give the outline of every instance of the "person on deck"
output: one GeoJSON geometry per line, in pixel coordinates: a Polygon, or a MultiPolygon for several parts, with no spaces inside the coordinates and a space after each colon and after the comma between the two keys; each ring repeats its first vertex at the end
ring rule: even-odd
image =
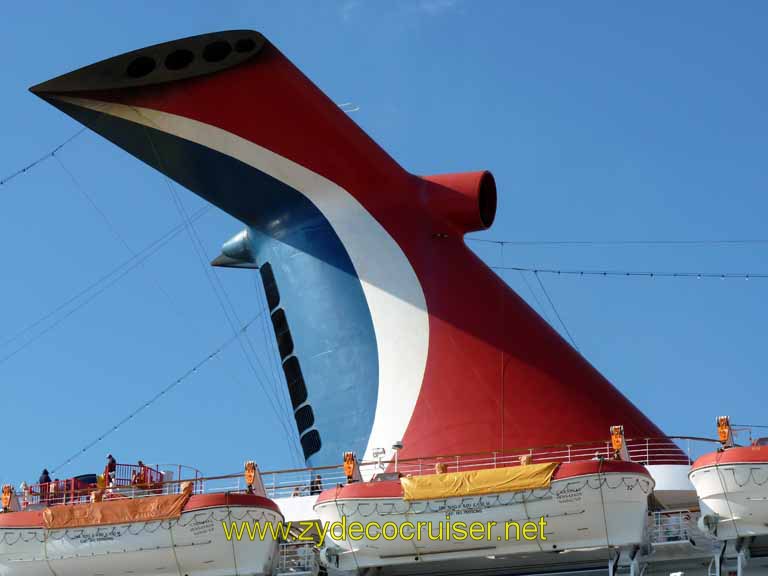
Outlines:
{"type": "Polygon", "coordinates": [[[323,488],[322,487],[322,478],[320,474],[317,474],[315,478],[311,480],[310,487],[310,495],[316,495],[321,493],[323,488]]]}
{"type": "Polygon", "coordinates": [[[47,469],[43,469],[38,481],[39,486],[40,498],[40,503],[47,505],[49,500],[49,498],[51,479],[49,473],[47,469]]]}
{"type": "Polygon", "coordinates": [[[104,474],[105,483],[108,487],[115,481],[116,475],[116,469],[117,463],[115,459],[111,453],[107,457],[107,464],[105,467],[104,474]]]}
{"type": "Polygon", "coordinates": [[[354,456],[352,452],[346,452],[344,455],[343,467],[346,478],[348,484],[355,481],[354,474],[355,476],[355,460],[354,456]]]}
{"type": "Polygon", "coordinates": [[[137,469],[132,472],[131,484],[135,486],[142,487],[147,483],[147,471],[146,467],[143,462],[144,461],[139,460],[138,462],[137,469]]]}

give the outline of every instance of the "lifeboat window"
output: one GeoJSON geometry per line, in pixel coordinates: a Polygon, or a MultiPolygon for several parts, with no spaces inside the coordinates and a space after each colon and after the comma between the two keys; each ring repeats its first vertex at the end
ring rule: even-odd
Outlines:
{"type": "Polygon", "coordinates": [[[321,450],[321,439],[318,431],[313,429],[309,431],[301,437],[301,443],[305,459],[307,459],[321,450]]]}
{"type": "Polygon", "coordinates": [[[260,271],[269,309],[274,310],[278,305],[280,301],[280,297],[271,265],[269,263],[265,263],[260,267],[260,271]]]}
{"type": "Polygon", "coordinates": [[[290,396],[292,405],[294,410],[306,401],[308,394],[299,362],[297,356],[291,356],[284,362],[283,367],[290,396]]]}
{"type": "Polygon", "coordinates": [[[299,433],[300,434],[312,427],[314,423],[314,415],[311,406],[307,405],[303,405],[300,409],[296,411],[295,416],[299,433]]]}
{"type": "Polygon", "coordinates": [[[281,308],[275,311],[271,317],[279,351],[281,358],[284,359],[292,353],[294,346],[288,325],[286,316],[284,310],[281,308]]]}

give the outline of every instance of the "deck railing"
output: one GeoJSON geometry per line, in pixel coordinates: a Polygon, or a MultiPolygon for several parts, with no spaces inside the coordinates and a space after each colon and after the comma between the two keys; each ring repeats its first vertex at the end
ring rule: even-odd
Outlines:
{"type": "Polygon", "coordinates": [[[159,468],[145,465],[117,463],[115,477],[111,485],[118,487],[125,487],[144,484],[149,485],[160,483],[163,481],[163,475],[159,468]]]}
{"type": "Polygon", "coordinates": [[[302,576],[307,575],[316,575],[319,571],[319,564],[317,555],[314,549],[314,544],[310,542],[288,542],[280,544],[279,553],[276,572],[279,576],[288,575],[302,576]]]}
{"type": "MultiPolygon", "coordinates": [[[[184,482],[193,482],[193,493],[205,493],[202,475],[196,468],[175,464],[170,471],[174,480],[168,481],[159,466],[117,463],[114,478],[107,480],[103,490],[103,499],[123,497],[139,497],[163,494],[177,493],[184,482]]],[[[48,506],[91,502],[92,493],[100,489],[95,483],[88,482],[82,477],[29,485],[25,490],[21,488],[18,494],[23,509],[39,505],[48,506]]]]}
{"type": "Polygon", "coordinates": [[[690,541],[704,546],[715,543],[712,535],[701,532],[697,525],[701,511],[684,509],[682,510],[669,510],[652,512],[648,518],[648,530],[650,543],[654,545],[660,545],[690,541]]]}
{"type": "MultiPolygon", "coordinates": [[[[432,456],[427,457],[360,462],[359,467],[363,479],[367,479],[387,471],[408,475],[433,474],[437,464],[442,464],[447,472],[451,472],[514,466],[520,465],[521,457],[532,463],[559,462],[572,462],[603,458],[610,459],[614,456],[610,441],[553,445],[534,448],[525,448],[491,452],[432,456]]],[[[714,439],[695,437],[671,437],[626,439],[627,449],[631,460],[646,465],[688,465],[701,454],[715,450],[718,444],[714,439]]],[[[268,496],[275,498],[311,495],[321,489],[334,487],[347,481],[342,464],[336,466],[270,471],[261,472],[268,496]]]]}
{"type": "MultiPolygon", "coordinates": [[[[556,462],[572,462],[614,457],[610,441],[600,442],[565,444],[479,453],[460,454],[361,462],[358,469],[365,480],[390,472],[405,475],[421,475],[434,473],[438,465],[447,472],[518,466],[522,460],[533,463],[556,462]]],[[[224,492],[241,492],[246,489],[242,472],[205,478],[194,468],[182,474],[182,467],[178,467],[178,475],[170,482],[164,478],[159,466],[147,467],[149,481],[143,484],[131,483],[130,479],[138,469],[137,465],[119,464],[114,485],[105,489],[104,498],[142,497],[163,494],[177,493],[185,482],[193,482],[193,494],[224,492]]],[[[323,490],[348,483],[343,464],[332,466],[266,471],[260,473],[267,496],[274,498],[313,495],[323,490]]],[[[717,440],[695,437],[626,439],[627,450],[631,460],[646,465],[670,464],[689,465],[698,455],[716,450],[717,440]]],[[[19,494],[23,506],[70,504],[90,501],[95,486],[78,484],[77,478],[28,487],[26,495],[19,494]]]]}

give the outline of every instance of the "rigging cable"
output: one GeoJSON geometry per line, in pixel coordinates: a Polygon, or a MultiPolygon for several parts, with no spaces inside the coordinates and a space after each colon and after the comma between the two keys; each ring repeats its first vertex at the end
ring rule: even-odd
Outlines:
{"type": "Polygon", "coordinates": [[[743,279],[747,280],[754,279],[768,279],[768,273],[742,273],[720,272],[663,272],[641,271],[611,270],[585,270],[563,269],[510,266],[491,266],[491,268],[499,270],[514,270],[539,274],[612,277],[687,278],[693,278],[743,279]]]}
{"type": "Polygon", "coordinates": [[[148,400],[144,402],[100,435],[51,470],[51,475],[55,472],[73,461],[120,428],[124,424],[149,407],[161,398],[195,373],[212,359],[216,357],[229,345],[238,338],[239,332],[245,332],[253,322],[254,322],[263,314],[262,310],[239,328],[237,332],[233,334],[211,353],[193,366],[176,379],[159,391],[148,400]]]}
{"type": "MultiPolygon", "coordinates": [[[[98,205],[93,198],[79,182],[74,175],[64,164],[57,153],[54,157],[64,172],[68,175],[76,189],[80,192],[91,206],[100,216],[112,233],[118,242],[122,244],[131,255],[136,256],[136,253],[128,243],[108,216],[98,205]]],[[[150,274],[150,278],[157,289],[163,295],[169,306],[176,314],[188,326],[192,325],[187,317],[174,301],[159,281],[154,275],[150,274]]],[[[239,379],[233,372],[231,366],[225,362],[223,364],[224,370],[235,383],[241,384],[239,379]]]]}
{"type": "MultiPolygon", "coordinates": [[[[74,187],[85,199],[101,218],[109,229],[115,238],[127,251],[130,255],[135,257],[136,253],[105,212],[99,206],[85,188],[81,185],[72,172],[64,164],[59,155],[53,156],[61,168],[69,177],[74,187]]],[[[177,315],[181,316],[182,314],[168,292],[164,289],[162,285],[154,274],[149,273],[150,279],[160,293],[163,295],[169,306],[177,315]]],[[[148,273],[143,261],[140,266],[148,273]]]]}
{"type": "Polygon", "coordinates": [[[768,239],[715,239],[671,240],[667,239],[659,240],[529,240],[500,240],[470,237],[465,237],[466,240],[476,242],[506,245],[539,246],[712,246],[716,245],[727,246],[750,245],[768,245],[768,239]]]}
{"type": "Polygon", "coordinates": [[[534,272],[534,275],[542,291],[546,297],[559,322],[562,326],[570,341],[573,347],[579,352],[580,352],[579,348],[576,343],[568,328],[564,322],[557,309],[554,303],[544,285],[538,273],[534,272]]]}
{"type": "MultiPolygon", "coordinates": [[[[0,365],[9,360],[28,346],[57,326],[94,299],[155,253],[164,245],[187,228],[190,222],[196,220],[212,207],[208,204],[191,216],[187,215],[185,221],[106,274],[53,309],[0,343],[0,348],[6,346],[85,296],[85,299],[11,352],[0,358],[0,365]]],[[[50,158],[56,158],[61,166],[77,186],[77,181],[56,155],[59,151],[86,131],[88,127],[82,127],[78,131],[37,159],[0,179],[0,186],[5,185],[19,176],[28,172],[50,158]]],[[[85,194],[87,199],[116,233],[105,214],[93,203],[92,198],[85,194]]],[[[243,352],[247,358],[249,366],[262,385],[248,354],[243,347],[243,352]]],[[[252,342],[248,339],[251,348],[255,354],[252,342]]],[[[295,452],[295,444],[289,442],[295,452]]],[[[286,428],[281,418],[280,423],[286,428]]],[[[301,461],[301,454],[297,456],[301,461]]]]}
{"type": "MultiPolygon", "coordinates": [[[[542,314],[548,323],[552,324],[546,309],[541,302],[541,301],[529,282],[526,276],[523,272],[519,271],[520,276],[524,282],[542,314]]],[[[500,244],[500,251],[501,267],[499,267],[502,271],[501,276],[504,280],[503,267],[505,265],[504,244],[500,244]]]]}
{"type": "Polygon", "coordinates": [[[533,289],[526,275],[523,271],[518,271],[519,275],[523,280],[529,291],[533,296],[535,301],[542,312],[544,316],[548,323],[552,324],[548,314],[545,306],[541,302],[541,301],[536,293],[533,289]]]}
{"type": "Polygon", "coordinates": [[[0,180],[0,186],[6,185],[10,181],[34,168],[46,160],[52,157],[65,146],[85,132],[86,128],[83,127],[68,138],[41,157],[17,170],[0,180]]]}
{"type": "MultiPolygon", "coordinates": [[[[7,338],[0,342],[0,348],[5,347],[63,311],[67,311],[17,347],[12,351],[0,358],[0,366],[9,360],[85,306],[157,252],[174,238],[184,231],[184,226],[180,224],[170,230],[146,246],[135,255],[129,258],[54,308],[7,338]],[[67,310],[70,305],[75,306],[67,310]]],[[[210,210],[212,206],[204,206],[192,215],[193,220],[197,220],[210,210]]]]}
{"type": "MultiPolygon", "coordinates": [[[[161,169],[160,171],[168,188],[172,198],[186,226],[187,231],[206,278],[210,285],[226,319],[235,334],[246,361],[279,421],[289,445],[300,463],[303,461],[302,457],[295,442],[290,441],[295,438],[286,424],[284,419],[280,417],[280,411],[276,403],[253,363],[252,359],[236,328],[236,324],[239,320],[235,309],[215,271],[210,270],[209,263],[206,258],[204,246],[191,222],[185,208],[170,179],[162,169],[165,168],[165,164],[156,146],[149,128],[145,125],[144,130],[156,159],[161,169]]],[[[267,373],[264,369],[252,343],[249,338],[245,338],[262,372],[267,373]]],[[[138,115],[154,125],[152,120],[143,115],[139,110],[133,109],[138,115]]],[[[279,406],[280,401],[276,399],[279,406]]]]}

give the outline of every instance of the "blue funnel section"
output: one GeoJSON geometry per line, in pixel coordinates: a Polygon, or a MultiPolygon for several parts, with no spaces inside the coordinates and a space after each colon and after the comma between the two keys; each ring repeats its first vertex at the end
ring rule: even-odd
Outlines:
{"type": "Polygon", "coordinates": [[[278,180],[231,157],[167,133],[112,116],[56,101],[63,111],[185,187],[238,218],[248,226],[253,255],[265,285],[287,385],[292,399],[297,428],[307,464],[313,466],[338,464],[347,449],[363,455],[372,428],[378,393],[378,352],[372,320],[363,289],[349,256],[329,222],[305,196],[278,180]]]}
{"type": "MultiPolygon", "coordinates": [[[[362,289],[348,256],[331,227],[326,222],[318,225],[285,230],[280,239],[268,236],[252,225],[250,231],[255,257],[260,266],[276,338],[305,456],[310,466],[337,464],[345,450],[353,449],[358,455],[364,453],[373,422],[378,390],[378,358],[372,321],[362,289]],[[305,245],[311,246],[311,251],[300,249],[305,245]]],[[[306,200],[296,192],[297,199],[289,200],[288,195],[282,195],[283,201],[306,200]]]]}

